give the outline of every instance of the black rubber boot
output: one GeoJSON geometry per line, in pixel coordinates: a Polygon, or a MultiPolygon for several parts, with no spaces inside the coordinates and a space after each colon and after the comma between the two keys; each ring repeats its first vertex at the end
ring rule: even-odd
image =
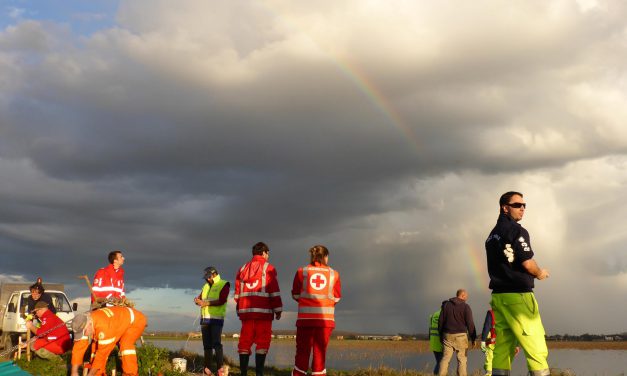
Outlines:
{"type": "Polygon", "coordinates": [[[223,365],[224,361],[223,354],[223,349],[221,348],[216,348],[215,350],[215,354],[217,366],[217,370],[221,370],[220,369],[223,365]]]}
{"type": "Polygon", "coordinates": [[[266,358],[266,354],[261,354],[257,353],[256,355],[255,353],[256,372],[256,376],[263,376],[264,370],[264,366],[266,358]]]}
{"type": "Polygon", "coordinates": [[[247,374],[249,359],[250,355],[248,354],[239,354],[239,360],[240,364],[241,376],[246,376],[247,374]]]}
{"type": "Polygon", "coordinates": [[[204,368],[211,370],[211,365],[213,356],[213,352],[210,348],[210,350],[204,350],[204,368]]]}

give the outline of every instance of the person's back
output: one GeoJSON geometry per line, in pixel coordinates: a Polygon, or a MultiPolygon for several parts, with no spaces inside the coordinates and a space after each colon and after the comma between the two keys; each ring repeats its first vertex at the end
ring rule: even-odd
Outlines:
{"type": "Polygon", "coordinates": [[[472,341],[474,341],[476,337],[476,329],[473,321],[471,308],[466,302],[458,297],[453,297],[443,303],[442,307],[442,311],[439,322],[440,322],[439,328],[440,333],[456,334],[463,333],[468,333],[472,341]]]}
{"type": "Polygon", "coordinates": [[[472,311],[470,307],[466,302],[468,298],[468,292],[464,289],[458,289],[455,297],[443,302],[439,319],[438,328],[443,344],[443,356],[440,364],[439,375],[442,376],[447,375],[449,363],[452,357],[453,353],[457,353],[458,367],[457,371],[459,376],[465,376],[467,373],[467,361],[466,352],[469,346],[469,336],[473,345],[476,338],[476,331],[472,315],[472,311]]]}
{"type": "Polygon", "coordinates": [[[273,266],[268,262],[270,250],[264,242],[258,242],[252,248],[253,257],[250,261],[242,266],[236,274],[235,291],[234,298],[236,302],[236,312],[242,322],[242,326],[238,343],[238,349],[241,374],[246,375],[252,345],[256,344],[255,353],[256,376],[262,376],[264,372],[265,360],[270,347],[273,318],[280,319],[282,312],[282,304],[277,274],[273,266]]]}
{"type": "Polygon", "coordinates": [[[435,359],[435,363],[433,373],[437,375],[439,372],[440,364],[443,354],[443,346],[441,340],[440,334],[438,329],[439,319],[441,312],[441,308],[430,316],[429,321],[429,345],[430,349],[434,354],[435,359]]]}
{"type": "Polygon", "coordinates": [[[488,270],[490,281],[489,287],[494,293],[507,292],[529,292],[533,291],[534,285],[534,278],[526,270],[523,265],[524,261],[532,259],[534,254],[530,244],[529,235],[526,229],[505,214],[501,214],[498,218],[495,226],[488,237],[485,244],[488,270]],[[516,250],[521,249],[522,252],[516,250]]]}

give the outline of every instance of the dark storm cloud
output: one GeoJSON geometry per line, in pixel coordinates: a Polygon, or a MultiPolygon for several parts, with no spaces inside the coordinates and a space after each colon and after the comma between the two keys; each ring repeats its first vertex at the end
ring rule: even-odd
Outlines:
{"type": "MultiPolygon", "coordinates": [[[[482,1],[463,11],[436,4],[380,4],[375,11],[355,2],[343,9],[329,3],[269,9],[243,2],[189,2],[172,10],[166,1],[127,1],[120,5],[117,25],[85,37],[74,36],[64,27],[32,21],[17,22],[0,33],[0,201],[0,246],[7,258],[0,273],[35,277],[31,259],[45,259],[47,280],[73,281],[72,293],[81,294],[85,288],[76,277],[106,265],[106,254],[115,248],[125,251],[128,288],[137,291],[151,287],[199,288],[202,268],[215,264],[228,279],[250,255],[250,246],[261,239],[270,245],[288,310],[295,308],[288,295],[295,269],[308,261],[307,248],[319,242],[331,247],[331,263],[342,273],[346,292],[337,319],[351,329],[382,331],[422,331],[415,318],[425,318],[460,287],[467,286],[479,312],[489,301],[480,264],[483,240],[496,218],[496,200],[502,191],[520,187],[545,214],[528,220],[538,234],[536,244],[556,251],[538,254],[542,261],[558,265],[564,256],[558,240],[592,231],[583,215],[570,219],[571,207],[559,205],[574,193],[616,197],[622,175],[627,135],[619,120],[625,97],[615,78],[624,74],[622,23],[625,7],[617,2],[589,10],[570,2],[554,6],[521,2],[505,7],[482,1]],[[368,327],[379,307],[386,307],[391,320],[368,327]],[[594,182],[585,188],[572,188],[576,179],[594,182]],[[513,15],[506,23],[499,14],[513,15]]],[[[610,251],[592,264],[594,274],[619,278],[625,274],[625,261],[619,251],[610,251]]],[[[568,261],[575,270],[590,262],[582,244],[568,261]]],[[[604,242],[604,249],[616,249],[627,234],[604,242]]],[[[603,215],[595,206],[586,213],[603,215]]]]}

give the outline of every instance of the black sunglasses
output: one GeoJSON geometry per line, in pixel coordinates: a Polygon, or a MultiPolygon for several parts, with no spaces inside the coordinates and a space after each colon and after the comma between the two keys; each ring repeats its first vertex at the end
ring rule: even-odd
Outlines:
{"type": "Polygon", "coordinates": [[[526,208],[526,203],[523,203],[518,202],[514,203],[510,203],[506,205],[509,206],[513,208],[526,208]]]}

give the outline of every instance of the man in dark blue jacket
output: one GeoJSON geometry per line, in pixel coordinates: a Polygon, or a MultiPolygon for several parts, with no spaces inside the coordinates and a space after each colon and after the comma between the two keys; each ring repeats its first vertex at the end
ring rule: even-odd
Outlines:
{"type": "Polygon", "coordinates": [[[470,306],[466,302],[468,298],[468,292],[464,289],[459,289],[455,297],[443,302],[439,320],[438,327],[443,346],[443,357],[440,364],[439,375],[442,376],[447,375],[448,370],[448,366],[454,352],[457,353],[458,366],[457,373],[458,376],[467,376],[467,358],[466,353],[469,346],[469,337],[473,346],[477,335],[470,306]]]}
{"type": "Polygon", "coordinates": [[[500,213],[495,226],[488,237],[485,244],[487,263],[492,293],[491,305],[494,312],[496,324],[495,333],[498,339],[494,351],[492,375],[507,376],[511,373],[511,360],[514,349],[517,343],[523,348],[526,356],[528,369],[533,376],[546,376],[551,374],[547,360],[548,354],[545,338],[545,332],[539,312],[539,307],[533,292],[534,279],[543,280],[549,277],[549,271],[539,267],[535,260],[528,231],[519,224],[525,214],[526,206],[522,193],[511,191],[503,194],[499,199],[500,213]]]}

